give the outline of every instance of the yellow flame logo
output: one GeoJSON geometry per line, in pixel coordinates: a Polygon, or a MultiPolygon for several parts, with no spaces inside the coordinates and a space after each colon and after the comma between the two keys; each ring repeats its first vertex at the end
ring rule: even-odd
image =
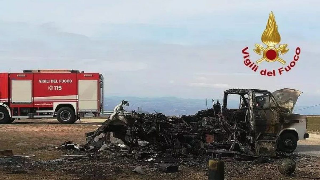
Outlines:
{"type": "Polygon", "coordinates": [[[282,59],[278,56],[283,54],[288,53],[289,49],[287,49],[287,44],[283,44],[276,48],[275,45],[279,44],[281,40],[281,37],[278,31],[278,27],[276,23],[275,17],[272,11],[271,11],[266,27],[261,37],[261,41],[266,45],[267,45],[267,48],[264,48],[263,45],[257,44],[255,46],[254,52],[255,52],[260,55],[263,55],[263,57],[255,62],[258,64],[264,61],[271,62],[278,61],[283,64],[287,63],[282,59]]]}
{"type": "Polygon", "coordinates": [[[270,46],[275,46],[275,45],[280,43],[281,39],[281,37],[278,31],[278,27],[275,20],[275,17],[272,11],[269,16],[268,23],[267,21],[266,29],[264,31],[262,35],[261,40],[265,45],[270,46]]]}

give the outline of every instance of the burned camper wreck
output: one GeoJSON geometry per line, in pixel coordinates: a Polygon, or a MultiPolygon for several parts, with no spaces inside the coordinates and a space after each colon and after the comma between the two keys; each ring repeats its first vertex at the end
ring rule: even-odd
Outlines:
{"type": "Polygon", "coordinates": [[[130,151],[147,149],[146,150],[167,153],[178,156],[193,155],[199,156],[218,154],[240,154],[253,157],[262,156],[275,156],[279,153],[291,153],[296,149],[298,139],[308,138],[306,131],[306,117],[301,115],[292,113],[294,105],[301,93],[300,91],[286,88],[276,91],[272,93],[266,90],[252,89],[230,89],[225,91],[222,105],[217,101],[212,108],[200,111],[194,115],[178,117],[172,117],[166,116],[160,113],[146,114],[133,112],[128,115],[124,113],[124,106],[129,105],[128,101],[123,101],[115,108],[114,112],[107,121],[95,131],[86,134],[87,140],[84,149],[88,151],[100,150],[107,147],[110,143],[110,132],[114,138],[119,138],[130,151]],[[231,108],[229,102],[230,96],[238,95],[239,106],[235,108],[231,108]]]}

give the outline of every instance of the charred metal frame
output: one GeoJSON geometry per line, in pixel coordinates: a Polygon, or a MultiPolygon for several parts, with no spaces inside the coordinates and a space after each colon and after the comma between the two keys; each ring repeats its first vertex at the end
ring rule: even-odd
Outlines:
{"type": "Polygon", "coordinates": [[[86,145],[96,147],[100,140],[94,140],[98,136],[113,132],[127,145],[131,148],[143,148],[138,145],[138,140],[146,141],[150,144],[149,148],[164,151],[170,151],[174,154],[181,154],[190,153],[195,154],[212,153],[220,149],[224,149],[230,152],[237,152],[247,155],[274,155],[277,149],[280,135],[284,132],[289,133],[299,138],[292,124],[297,124],[305,120],[303,116],[291,113],[283,107],[281,107],[272,93],[266,90],[254,89],[229,89],[224,92],[223,104],[222,109],[219,102],[215,103],[211,109],[203,110],[194,115],[178,117],[172,117],[166,116],[160,113],[151,114],[137,113],[133,111],[131,115],[124,115],[125,122],[119,124],[116,122],[122,122],[118,116],[114,119],[107,120],[101,127],[94,132],[87,134],[88,140],[86,145]],[[240,95],[240,105],[239,109],[228,109],[228,95],[235,94],[240,95]]]}

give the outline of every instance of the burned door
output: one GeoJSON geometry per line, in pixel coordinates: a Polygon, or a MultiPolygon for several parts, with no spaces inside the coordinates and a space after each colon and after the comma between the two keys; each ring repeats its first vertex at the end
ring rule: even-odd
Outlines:
{"type": "Polygon", "coordinates": [[[252,118],[248,117],[250,116],[249,110],[250,104],[250,96],[249,91],[244,91],[238,92],[240,91],[235,91],[233,92],[225,92],[223,106],[223,115],[226,121],[231,125],[237,124],[239,125],[245,123],[249,123],[248,120],[252,118]]]}
{"type": "Polygon", "coordinates": [[[255,92],[254,95],[254,102],[253,113],[255,121],[256,131],[256,135],[263,134],[275,134],[279,131],[280,127],[279,118],[279,113],[278,113],[276,104],[274,99],[270,94],[270,92],[265,91],[263,92],[255,92]]]}

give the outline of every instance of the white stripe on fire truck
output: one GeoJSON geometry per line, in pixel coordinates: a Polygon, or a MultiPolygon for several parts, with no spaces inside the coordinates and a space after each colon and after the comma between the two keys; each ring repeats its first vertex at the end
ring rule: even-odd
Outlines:
{"type": "Polygon", "coordinates": [[[49,99],[44,99],[42,100],[34,100],[34,102],[44,102],[53,101],[57,102],[55,101],[63,102],[61,101],[66,102],[68,102],[73,101],[71,102],[75,101],[79,101],[75,99],[68,99],[70,100],[66,99],[53,99],[55,100],[49,99]]]}
{"type": "MultiPolygon", "coordinates": [[[[37,99],[39,100],[32,100],[36,102],[42,101],[40,102],[45,101],[79,101],[76,99],[39,99],[41,100],[37,99]]],[[[0,99],[1,102],[8,102],[8,99],[0,99]]]]}
{"type": "Polygon", "coordinates": [[[77,96],[75,95],[69,95],[67,96],[52,96],[38,97],[34,97],[34,100],[49,100],[64,99],[69,99],[67,100],[72,99],[77,99],[77,96]]]}

